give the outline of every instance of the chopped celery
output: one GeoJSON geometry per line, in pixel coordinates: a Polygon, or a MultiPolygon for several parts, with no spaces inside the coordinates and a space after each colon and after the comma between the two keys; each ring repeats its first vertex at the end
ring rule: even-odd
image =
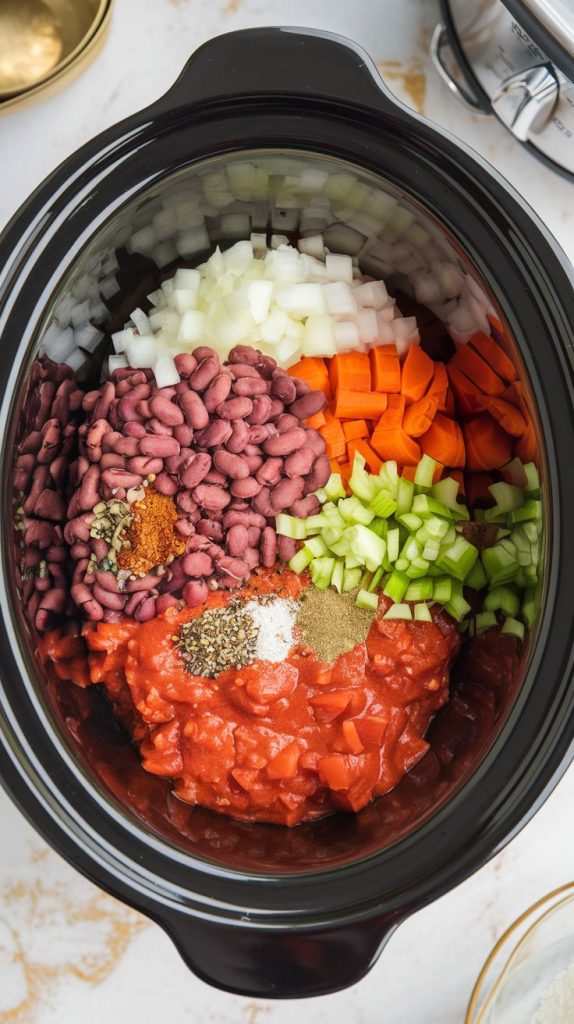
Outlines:
{"type": "Polygon", "coordinates": [[[346,569],[352,569],[361,568],[362,571],[365,563],[361,558],[357,558],[356,556],[351,554],[347,554],[344,560],[344,564],[346,569]]]}
{"type": "Polygon", "coordinates": [[[477,560],[475,564],[465,579],[465,585],[477,591],[482,590],[487,584],[487,578],[481,561],[477,560]]]}
{"type": "Polygon", "coordinates": [[[343,592],[349,592],[359,587],[361,582],[362,576],[361,569],[357,568],[345,569],[343,577],[343,586],[342,588],[343,592]]]}
{"type": "Polygon", "coordinates": [[[402,557],[407,558],[409,562],[418,557],[421,553],[422,547],[414,537],[409,537],[406,542],[401,552],[402,557]]]}
{"type": "Polygon", "coordinates": [[[391,574],[384,588],[383,593],[395,602],[401,602],[411,581],[404,573],[395,570],[391,574]]]}
{"type": "Polygon", "coordinates": [[[397,507],[396,502],[391,496],[389,492],[385,489],[381,489],[374,499],[370,503],[369,507],[375,516],[386,519],[395,513],[397,507]]]}
{"type": "Polygon", "coordinates": [[[322,505],[328,500],[327,495],[323,487],[314,492],[315,496],[322,505]]]}
{"type": "Polygon", "coordinates": [[[450,574],[460,581],[464,580],[466,576],[472,569],[478,557],[478,549],[461,536],[457,536],[453,545],[443,550],[436,561],[437,567],[450,574]]]}
{"type": "Polygon", "coordinates": [[[471,517],[467,506],[457,501],[459,486],[458,482],[452,477],[445,477],[434,485],[431,490],[431,496],[455,513],[457,518],[467,520],[471,517]]]}
{"type": "Polygon", "coordinates": [[[504,584],[512,581],[519,567],[517,558],[516,547],[513,554],[501,546],[505,542],[502,541],[489,548],[486,548],[482,551],[481,558],[487,578],[492,585],[504,584]]]}
{"type": "Polygon", "coordinates": [[[409,533],[415,533],[423,524],[423,520],[418,516],[411,512],[409,512],[397,517],[397,521],[409,531],[409,533]]]}
{"type": "Polygon", "coordinates": [[[383,519],[374,519],[370,524],[368,528],[374,533],[378,536],[382,538],[386,538],[388,529],[388,523],[383,519]]]}
{"type": "Polygon", "coordinates": [[[338,506],[338,510],[340,514],[347,523],[353,524],[360,523],[364,525],[369,525],[375,517],[375,512],[365,507],[357,497],[353,496],[339,501],[338,506]]]}
{"type": "Polygon", "coordinates": [[[361,580],[361,589],[369,590],[370,585],[372,581],[374,574],[366,569],[363,573],[361,580]]]}
{"type": "Polygon", "coordinates": [[[494,611],[487,610],[479,613],[475,616],[474,623],[475,636],[497,624],[497,620],[494,611]]]}
{"type": "Polygon", "coordinates": [[[409,604],[395,603],[388,610],[383,617],[385,620],[412,620],[412,613],[409,604]]]}
{"type": "Polygon", "coordinates": [[[532,462],[523,465],[523,470],[526,477],[526,483],[524,489],[528,496],[538,497],[540,492],[540,483],[538,471],[536,465],[532,462]]]}
{"type": "Polygon", "coordinates": [[[535,619],[537,608],[537,589],[534,587],[530,587],[526,590],[522,607],[522,615],[528,627],[531,628],[535,619]]]}
{"type": "Polygon", "coordinates": [[[435,561],[438,557],[440,550],[440,545],[439,541],[431,538],[425,543],[421,556],[429,561],[435,561]]]}
{"type": "Polygon", "coordinates": [[[303,550],[310,552],[313,557],[321,557],[329,553],[327,545],[323,539],[319,536],[315,536],[307,538],[303,550]]]}
{"type": "Polygon", "coordinates": [[[388,529],[386,540],[387,540],[387,556],[389,563],[394,563],[399,555],[400,537],[398,528],[388,529]]]}
{"type": "Polygon", "coordinates": [[[424,521],[424,528],[429,538],[441,540],[445,537],[449,529],[449,523],[444,519],[434,516],[432,516],[424,521]]]}
{"type": "Polygon", "coordinates": [[[454,544],[454,543],[457,538],[457,533],[454,525],[451,523],[449,526],[447,531],[442,539],[442,545],[447,548],[454,544]]]}
{"type": "Polygon", "coordinates": [[[346,492],[341,475],[338,473],[331,473],[329,479],[323,489],[327,499],[332,501],[346,497],[346,492]]]}
{"type": "Polygon", "coordinates": [[[318,534],[323,529],[329,525],[329,519],[322,513],[306,518],[303,522],[306,537],[314,534],[318,534]]]}
{"type": "Polygon", "coordinates": [[[384,575],[384,570],[381,566],[374,574],[370,583],[367,589],[371,592],[377,589],[384,575]]]}
{"type": "Polygon", "coordinates": [[[290,569],[299,575],[308,567],[315,557],[305,546],[294,554],[288,563],[290,569]]]}
{"type": "Polygon", "coordinates": [[[422,602],[414,605],[414,617],[415,621],[421,621],[432,622],[432,616],[428,607],[426,603],[422,602]]]}
{"type": "Polygon", "coordinates": [[[411,579],[417,579],[425,577],[430,567],[430,563],[421,556],[418,556],[412,560],[405,571],[406,575],[411,579]]]}
{"type": "MultiPolygon", "coordinates": [[[[340,534],[339,538],[330,542],[329,547],[332,553],[339,557],[344,557],[349,554],[350,549],[350,545],[346,530],[342,530],[340,534]]],[[[323,538],[326,531],[322,531],[321,537],[323,538]]]]}
{"type": "Polygon", "coordinates": [[[528,521],[522,524],[522,530],[526,538],[533,544],[539,542],[540,530],[534,521],[528,521]]]}
{"type": "Polygon", "coordinates": [[[532,565],[523,568],[525,578],[528,581],[528,585],[532,585],[538,582],[538,578],[537,567],[532,565]]]}
{"type": "Polygon", "coordinates": [[[361,588],[356,597],[355,604],[360,608],[376,611],[378,604],[378,600],[377,595],[361,588]]]}
{"type": "Polygon", "coordinates": [[[331,584],[340,595],[342,591],[344,574],[344,565],[342,560],[338,559],[335,563],[331,577],[331,584]]]}
{"type": "Polygon", "coordinates": [[[408,568],[410,563],[408,559],[404,557],[398,557],[395,563],[395,567],[398,571],[403,572],[408,568]]]}
{"type": "Polygon", "coordinates": [[[435,499],[434,497],[424,494],[419,494],[414,497],[412,505],[412,512],[423,517],[434,516],[440,516],[447,519],[451,519],[455,517],[454,511],[435,499]]]}
{"type": "Polygon", "coordinates": [[[397,516],[403,515],[411,510],[412,503],[414,495],[414,484],[400,476],[397,485],[397,494],[396,498],[397,506],[397,516]]]}
{"type": "Polygon", "coordinates": [[[483,511],[484,522],[492,524],[506,524],[508,516],[507,512],[500,509],[498,505],[495,505],[483,511]]]}
{"type": "Polygon", "coordinates": [[[350,553],[363,560],[363,564],[371,571],[376,571],[382,563],[386,552],[386,543],[384,539],[380,538],[366,527],[360,524],[348,528],[345,532],[350,544],[350,553]]]}
{"type": "Polygon", "coordinates": [[[398,470],[396,461],[390,460],[384,463],[383,463],[379,471],[379,476],[385,489],[388,490],[392,498],[396,498],[398,483],[398,470]]]}
{"type": "Polygon", "coordinates": [[[540,521],[542,518],[542,504],[540,500],[528,498],[522,506],[511,513],[509,519],[513,523],[523,522],[529,520],[536,520],[540,521]]]}
{"type": "Polygon", "coordinates": [[[450,601],[452,594],[453,587],[451,578],[446,576],[442,576],[435,579],[433,585],[433,600],[444,605],[450,601]]]}
{"type": "MultiPolygon", "coordinates": [[[[321,537],[325,544],[330,548],[337,544],[337,542],[341,540],[343,536],[343,530],[335,526],[326,526],[321,532],[321,537]]],[[[339,554],[343,552],[335,552],[339,554]]]]}
{"type": "Polygon", "coordinates": [[[458,622],[462,621],[468,614],[471,610],[471,606],[465,599],[462,593],[454,593],[452,596],[450,601],[444,606],[446,611],[458,622]]]}
{"type": "Polygon", "coordinates": [[[420,460],[415,471],[414,480],[415,488],[431,489],[433,482],[433,477],[438,465],[438,463],[428,455],[424,454],[420,460]]]}
{"type": "Polygon", "coordinates": [[[373,500],[380,488],[380,479],[369,474],[365,469],[366,462],[359,452],[355,452],[352,472],[349,482],[349,487],[354,495],[367,503],[373,500]]]}
{"type": "Polygon", "coordinates": [[[524,489],[526,485],[527,479],[524,467],[520,458],[516,457],[504,466],[503,466],[501,471],[505,479],[513,485],[520,488],[524,489]]]}
{"type": "Polygon", "coordinates": [[[318,589],[326,589],[330,584],[333,571],[335,567],[335,559],[330,557],[322,557],[314,559],[310,566],[311,577],[314,584],[318,589]]]}
{"type": "Polygon", "coordinates": [[[520,604],[518,595],[514,590],[507,586],[499,586],[491,589],[484,599],[484,608],[489,611],[493,611],[501,610],[505,615],[516,616],[519,611],[520,604]]]}
{"type": "Polygon", "coordinates": [[[507,635],[516,637],[521,640],[524,638],[525,630],[524,624],[513,617],[509,616],[505,618],[505,620],[501,629],[501,635],[507,635]]]}
{"type": "Polygon", "coordinates": [[[513,511],[520,507],[524,504],[524,493],[522,489],[509,483],[503,482],[497,482],[489,485],[488,489],[494,498],[497,507],[500,513],[508,513],[513,511]]]}
{"type": "Polygon", "coordinates": [[[433,582],[430,577],[426,577],[414,581],[410,583],[404,596],[406,601],[421,601],[432,600],[433,596],[433,582]]]}
{"type": "Polygon", "coordinates": [[[278,535],[287,537],[296,540],[305,539],[306,535],[306,526],[305,521],[284,513],[276,515],[275,526],[276,532],[278,535]]]}

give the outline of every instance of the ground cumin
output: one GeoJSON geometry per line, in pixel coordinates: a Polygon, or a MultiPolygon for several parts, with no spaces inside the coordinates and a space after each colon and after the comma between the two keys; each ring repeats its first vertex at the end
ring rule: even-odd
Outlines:
{"type": "Polygon", "coordinates": [[[174,558],[184,552],[185,544],[174,529],[178,514],[175,504],[172,499],[148,487],[144,498],[133,503],[130,508],[132,519],[125,533],[125,540],[128,545],[123,547],[118,556],[117,562],[120,569],[128,570],[134,575],[143,576],[157,566],[169,564],[174,558]]]}
{"type": "Polygon", "coordinates": [[[300,598],[300,608],[297,619],[297,627],[301,642],[312,649],[320,659],[329,662],[353,648],[356,644],[364,642],[372,624],[374,612],[359,608],[355,604],[356,592],[339,594],[332,588],[322,590],[311,586],[304,590],[300,598]]]}

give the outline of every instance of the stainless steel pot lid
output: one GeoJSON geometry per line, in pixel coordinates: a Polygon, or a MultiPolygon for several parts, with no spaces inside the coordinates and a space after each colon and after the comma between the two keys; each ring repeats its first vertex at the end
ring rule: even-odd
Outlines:
{"type": "Polygon", "coordinates": [[[475,110],[495,114],[516,138],[556,169],[569,175],[574,175],[574,8],[571,0],[479,0],[471,5],[465,0],[441,0],[443,23],[437,27],[432,44],[433,59],[440,74],[452,90],[475,110]],[[457,66],[453,70],[453,57],[457,66]]]}

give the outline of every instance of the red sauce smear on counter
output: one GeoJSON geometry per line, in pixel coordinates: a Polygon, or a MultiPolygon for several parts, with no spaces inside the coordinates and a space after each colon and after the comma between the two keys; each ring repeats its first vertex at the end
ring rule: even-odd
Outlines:
{"type": "MultiPolygon", "coordinates": [[[[239,819],[293,825],[337,810],[358,811],[373,798],[390,791],[429,748],[423,737],[433,715],[448,699],[450,667],[461,643],[457,625],[437,606],[432,606],[433,622],[386,621],[381,617],[389,604],[384,597],[365,641],[327,665],[304,648],[295,648],[283,663],[257,662],[240,670],[228,670],[211,680],[188,673],[172,637],[182,623],[231,599],[229,593],[214,592],[201,609],[170,609],[150,621],[84,626],[83,635],[55,631],[43,637],[43,655],[54,663],[59,676],[83,685],[103,684],[117,714],[138,746],[145,770],[173,781],[174,793],[181,799],[239,819]]],[[[269,593],[295,597],[304,583],[294,573],[269,571],[257,575],[241,593],[246,597],[269,593]]]]}

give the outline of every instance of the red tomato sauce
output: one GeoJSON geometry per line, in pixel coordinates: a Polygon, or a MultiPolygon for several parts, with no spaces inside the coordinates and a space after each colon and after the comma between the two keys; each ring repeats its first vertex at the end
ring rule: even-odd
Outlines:
{"type": "MultiPolygon", "coordinates": [[[[83,636],[53,632],[44,637],[43,652],[53,662],[60,677],[85,685],[103,684],[116,714],[138,746],[144,769],[171,780],[178,798],[239,819],[293,825],[337,810],[358,811],[373,798],[390,791],[429,749],[423,736],[434,714],[448,700],[450,667],[461,642],[456,624],[434,605],[433,622],[386,621],[381,617],[388,604],[384,597],[365,642],[330,663],[321,662],[305,648],[294,648],[284,663],[258,662],[240,670],[227,670],[213,680],[189,674],[172,639],[180,625],[206,609],[226,603],[230,594],[215,592],[201,609],[170,609],[147,623],[98,624],[84,627],[83,636]]],[[[272,570],[255,578],[245,594],[277,592],[279,579],[272,570]]],[[[302,585],[301,579],[286,570],[279,578],[282,596],[296,596],[302,585]]]]}

